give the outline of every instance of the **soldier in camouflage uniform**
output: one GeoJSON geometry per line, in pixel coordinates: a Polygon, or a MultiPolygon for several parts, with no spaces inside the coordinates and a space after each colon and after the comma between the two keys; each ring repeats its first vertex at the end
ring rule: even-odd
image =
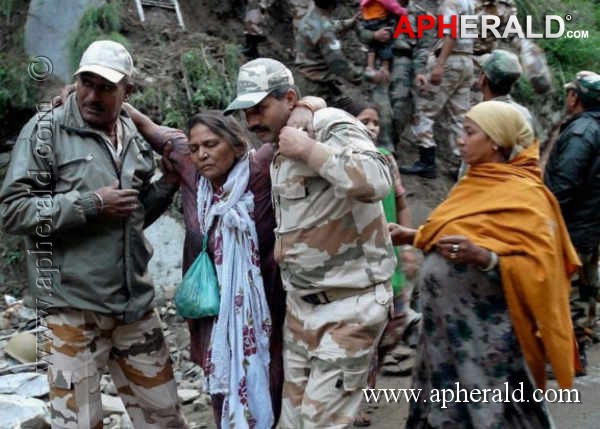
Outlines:
{"type": "MultiPolygon", "coordinates": [[[[524,71],[524,75],[530,82],[534,90],[538,93],[546,93],[551,87],[551,74],[543,52],[535,43],[528,39],[520,39],[513,34],[509,39],[504,40],[503,48],[509,49],[520,57],[524,71]]],[[[480,32],[479,37],[474,40],[473,52],[474,72],[474,77],[471,92],[471,105],[479,103],[483,97],[478,81],[483,60],[494,50],[498,47],[498,41],[492,32],[487,32],[486,37],[480,32]]],[[[502,35],[510,18],[517,15],[517,8],[514,0],[475,0],[475,15],[490,15],[497,16],[500,20],[500,24],[497,30],[502,35]]]]}
{"type": "Polygon", "coordinates": [[[0,212],[4,228],[11,233],[25,235],[29,256],[27,260],[31,293],[48,314],[46,320],[51,343],[48,374],[53,428],[102,428],[103,420],[99,377],[107,364],[118,391],[136,428],[165,428],[179,429],[187,427],[178,401],[172,366],[158,316],[153,309],[154,288],[147,273],[147,266],[152,250],[144,238],[143,228],[154,221],[169,204],[177,187],[164,178],[151,183],[154,170],[153,151],[138,133],[130,118],[120,108],[132,87],[128,80],[133,71],[133,61],[123,46],[115,42],[97,41],[84,52],[78,71],[76,92],[67,98],[61,107],[44,111],[29,121],[20,133],[0,195],[0,212]]]}
{"type": "MultiPolygon", "coordinates": [[[[465,115],[470,105],[469,101],[473,70],[472,54],[473,44],[473,39],[468,37],[452,39],[449,29],[444,29],[445,37],[438,42],[434,48],[434,52],[428,59],[428,77],[418,74],[417,79],[419,83],[418,95],[415,102],[417,115],[412,130],[418,142],[419,150],[419,159],[412,165],[406,165],[399,167],[402,174],[414,174],[429,178],[437,178],[437,168],[435,162],[436,143],[433,134],[434,121],[438,118],[441,112],[445,109],[451,117],[447,137],[450,148],[455,154],[458,162],[458,150],[456,146],[456,141],[462,134],[462,126],[465,115]]],[[[473,5],[472,0],[445,0],[441,3],[438,15],[442,15],[445,22],[449,24],[451,16],[473,15],[473,5]]]]}
{"type": "MultiPolygon", "coordinates": [[[[495,49],[491,54],[487,54],[482,61],[480,73],[478,77],[478,86],[481,90],[483,101],[487,101],[492,100],[505,102],[518,109],[530,125],[536,136],[538,131],[533,115],[529,110],[524,106],[516,102],[510,95],[510,91],[514,83],[518,80],[522,73],[522,69],[518,57],[511,52],[500,49],[495,49]]],[[[462,177],[466,171],[467,166],[465,162],[461,161],[458,177],[462,177]]]]}
{"type": "Polygon", "coordinates": [[[496,49],[484,59],[481,65],[481,71],[478,80],[478,84],[482,91],[484,101],[492,100],[505,102],[510,104],[521,112],[536,134],[537,132],[533,115],[526,107],[518,103],[511,97],[510,92],[513,85],[519,78],[523,72],[518,57],[514,54],[508,51],[500,49],[496,49]]]}
{"type": "MultiPolygon", "coordinates": [[[[482,70],[481,68],[483,61],[497,46],[497,41],[492,32],[488,31],[485,38],[484,38],[480,31],[479,37],[474,40],[473,51],[473,59],[474,67],[473,82],[471,90],[471,104],[473,105],[482,101],[483,97],[479,83],[479,77],[482,70]]],[[[514,0],[475,0],[475,14],[480,16],[483,15],[493,15],[500,18],[500,25],[498,30],[502,35],[510,16],[517,14],[517,10],[514,0]]]]}
{"type": "MultiPolygon", "coordinates": [[[[411,38],[405,33],[400,34],[393,42],[392,49],[394,56],[391,70],[389,87],[384,84],[375,86],[372,96],[373,102],[377,105],[380,115],[380,140],[383,146],[398,151],[394,144],[402,134],[406,126],[411,123],[413,112],[413,84],[416,74],[424,74],[428,55],[433,43],[433,33],[425,32],[422,38],[411,38]]],[[[400,2],[402,6],[407,8],[409,20],[413,29],[417,27],[417,16],[423,14],[430,14],[423,7],[405,0],[400,2]]],[[[374,39],[389,37],[394,30],[390,27],[389,32],[372,31],[359,27],[359,37],[362,42],[367,43],[374,39]]]]}
{"type": "MultiPolygon", "coordinates": [[[[266,21],[266,13],[268,8],[272,5],[274,0],[247,0],[246,10],[244,18],[244,33],[246,38],[245,45],[242,51],[248,58],[253,59],[259,57],[258,46],[260,42],[265,40],[265,36],[268,32],[266,21]]],[[[288,0],[289,7],[292,13],[294,31],[298,27],[298,23],[307,12],[312,4],[312,0],[288,0]]]]}
{"type": "Polygon", "coordinates": [[[349,99],[345,94],[344,81],[357,85],[364,79],[380,82],[384,79],[385,72],[372,70],[368,72],[359,70],[343,55],[341,43],[336,34],[339,30],[338,24],[330,17],[337,4],[337,0],[316,0],[314,6],[300,22],[295,40],[296,54],[295,64],[298,71],[296,82],[302,93],[323,97],[329,106],[343,107],[349,103],[349,99]]]}
{"type": "Polygon", "coordinates": [[[284,329],[284,390],[280,428],[322,427],[345,428],[351,426],[362,399],[362,388],[367,385],[368,366],[388,318],[392,297],[390,279],[396,263],[380,201],[388,192],[393,182],[385,160],[372,143],[368,131],[357,119],[342,110],[327,108],[316,111],[313,118],[314,139],[301,129],[285,126],[298,97],[291,72],[282,63],[264,58],[244,64],[239,71],[237,97],[225,111],[244,110],[249,128],[265,143],[274,142],[278,147],[271,167],[272,195],[277,223],[276,230],[275,257],[280,266],[283,283],[287,293],[286,319],[284,329]]]}

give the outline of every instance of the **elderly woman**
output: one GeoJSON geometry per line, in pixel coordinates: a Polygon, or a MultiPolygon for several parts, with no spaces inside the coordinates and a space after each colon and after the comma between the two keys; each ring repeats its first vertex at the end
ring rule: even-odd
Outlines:
{"type": "Polygon", "coordinates": [[[489,101],[477,105],[468,112],[464,123],[465,137],[458,143],[462,157],[469,166],[467,173],[418,230],[390,224],[394,244],[412,243],[424,251],[426,256],[419,280],[423,313],[423,329],[417,351],[417,360],[413,374],[413,387],[430,396],[411,403],[407,428],[469,427],[480,428],[548,428],[553,423],[544,403],[534,402],[532,394],[535,387],[545,388],[545,363],[549,361],[560,386],[566,388],[572,383],[576,353],[569,309],[569,277],[577,268],[579,261],[571,243],[555,199],[543,185],[538,164],[538,149],[533,143],[532,130],[520,113],[506,102],[489,101]],[[479,389],[479,394],[470,396],[474,389],[479,389]]]}
{"type": "Polygon", "coordinates": [[[269,167],[273,154],[272,145],[264,145],[256,151],[248,151],[248,138],[245,130],[236,119],[215,111],[197,114],[189,120],[189,138],[174,130],[158,126],[140,112],[130,109],[130,113],[140,131],[155,148],[161,151],[166,143],[166,155],[180,179],[186,233],[182,268],[185,273],[201,250],[204,236],[209,234],[208,251],[215,265],[221,291],[221,303],[218,317],[189,320],[192,360],[204,368],[206,388],[211,395],[217,427],[243,427],[270,428],[275,424],[280,411],[282,380],[282,332],[285,298],[278,270],[273,258],[275,220],[271,203],[271,190],[269,167]]]}

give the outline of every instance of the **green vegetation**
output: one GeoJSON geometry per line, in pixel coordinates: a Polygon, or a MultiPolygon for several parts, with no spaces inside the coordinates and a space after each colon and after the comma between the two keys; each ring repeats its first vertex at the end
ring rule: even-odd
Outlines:
{"type": "Polygon", "coordinates": [[[539,45],[544,50],[557,87],[571,80],[577,71],[584,70],[590,70],[600,72],[600,0],[547,0],[543,2],[531,0],[517,0],[520,15],[532,15],[534,19],[534,25],[538,28],[544,28],[544,15],[556,15],[564,18],[567,14],[573,16],[570,21],[565,21],[565,32],[580,30],[588,32],[588,37],[579,39],[563,37],[555,39],[539,39],[539,45]]]}
{"type": "Polygon", "coordinates": [[[161,84],[153,83],[132,95],[130,101],[134,105],[141,110],[160,121],[164,125],[184,129],[188,117],[203,109],[223,109],[235,95],[234,83],[237,77],[237,70],[239,66],[239,49],[236,45],[227,44],[215,52],[210,51],[208,46],[202,45],[198,48],[188,50],[183,52],[180,59],[180,67],[177,76],[161,84]]]}
{"type": "Polygon", "coordinates": [[[111,1],[98,8],[94,7],[88,9],[82,18],[78,29],[71,38],[70,47],[71,62],[73,70],[77,68],[82,54],[89,45],[94,41],[104,39],[113,40],[120,43],[129,49],[129,44],[127,40],[123,35],[118,32],[121,30],[121,20],[120,16],[122,7],[121,1],[111,1]]]}
{"type": "Polygon", "coordinates": [[[4,16],[7,24],[11,22],[10,21],[12,14],[13,13],[18,2],[18,0],[0,0],[0,14],[4,16]]]}
{"type": "MultiPolygon", "coordinates": [[[[33,110],[37,101],[37,86],[35,81],[31,79],[27,72],[28,66],[28,59],[23,55],[11,55],[0,53],[0,126],[3,130],[12,129],[10,122],[10,118],[16,117],[16,112],[26,110],[33,110]]],[[[0,136],[4,133],[0,131],[0,136]]]]}

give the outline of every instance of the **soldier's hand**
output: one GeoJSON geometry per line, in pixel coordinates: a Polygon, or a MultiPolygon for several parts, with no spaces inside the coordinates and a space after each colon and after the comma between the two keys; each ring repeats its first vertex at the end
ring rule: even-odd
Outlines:
{"type": "Polygon", "coordinates": [[[374,32],[373,35],[374,40],[378,42],[383,43],[388,42],[391,38],[393,29],[391,28],[393,27],[382,27],[374,32]]]}
{"type": "Polygon", "coordinates": [[[420,89],[424,88],[427,86],[428,82],[426,76],[422,74],[417,74],[415,78],[415,85],[420,89]]]}
{"type": "Polygon", "coordinates": [[[174,148],[172,141],[168,141],[165,145],[163,149],[162,159],[161,160],[166,182],[170,184],[179,184],[179,174],[176,169],[172,162],[169,158],[174,148]]]}
{"type": "Polygon", "coordinates": [[[370,79],[371,81],[372,82],[376,84],[380,84],[389,82],[390,78],[389,72],[383,69],[378,69],[373,75],[370,79]]]}
{"type": "Polygon", "coordinates": [[[314,136],[313,121],[313,114],[312,110],[305,106],[295,106],[292,111],[286,125],[294,128],[305,129],[309,136],[314,136]]]}
{"type": "Polygon", "coordinates": [[[444,72],[444,66],[442,65],[436,64],[436,65],[433,69],[430,75],[430,79],[429,80],[432,85],[436,85],[436,86],[441,84],[444,72]]]}
{"type": "Polygon", "coordinates": [[[289,158],[304,161],[307,159],[313,147],[316,142],[304,130],[285,125],[282,129],[279,135],[279,152],[280,154],[289,158]]]}
{"type": "Polygon", "coordinates": [[[74,84],[70,84],[65,86],[61,89],[61,94],[57,96],[55,96],[52,100],[52,105],[53,107],[57,107],[61,106],[71,93],[76,90],[76,85],[74,84]]]}
{"type": "Polygon", "coordinates": [[[139,203],[138,200],[139,191],[132,189],[118,189],[118,181],[115,181],[112,185],[103,187],[97,190],[96,192],[100,197],[102,201],[102,208],[99,213],[99,215],[117,218],[124,218],[131,214],[137,208],[139,203]]]}

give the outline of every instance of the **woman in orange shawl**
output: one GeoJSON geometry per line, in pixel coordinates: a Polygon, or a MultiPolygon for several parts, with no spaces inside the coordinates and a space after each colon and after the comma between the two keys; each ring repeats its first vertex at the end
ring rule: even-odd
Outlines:
{"type": "Polygon", "coordinates": [[[506,102],[488,101],[477,105],[468,112],[464,123],[465,135],[459,143],[460,154],[469,166],[467,173],[418,230],[391,224],[390,230],[395,245],[411,243],[427,254],[419,279],[423,316],[423,330],[417,351],[417,360],[413,373],[413,386],[427,396],[427,402],[419,401],[411,403],[407,428],[467,427],[482,428],[552,428],[551,418],[544,403],[533,401],[534,388],[545,388],[545,364],[549,362],[561,388],[570,387],[574,375],[575,345],[569,307],[570,276],[577,268],[579,261],[571,243],[556,201],[543,184],[538,163],[538,150],[533,141],[532,130],[520,113],[506,102]],[[444,404],[429,397],[435,390],[450,389],[455,399],[444,404]],[[473,389],[489,389],[485,398],[480,394],[472,399],[468,396],[473,389]]]}

